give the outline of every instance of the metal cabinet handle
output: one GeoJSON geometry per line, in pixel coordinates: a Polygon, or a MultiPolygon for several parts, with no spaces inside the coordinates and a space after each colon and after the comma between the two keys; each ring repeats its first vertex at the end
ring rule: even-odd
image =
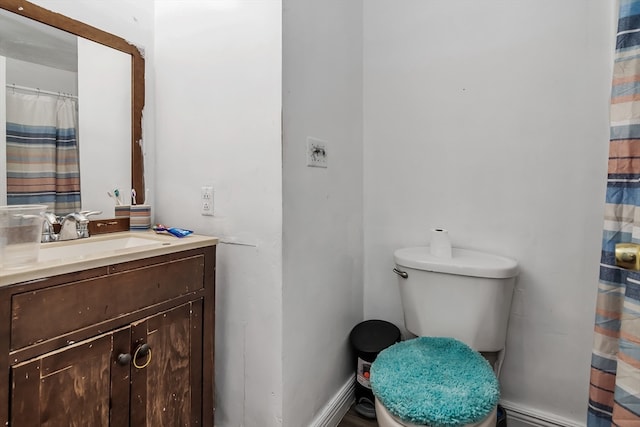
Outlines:
{"type": "Polygon", "coordinates": [[[127,353],[122,353],[117,356],[117,363],[122,366],[126,366],[127,365],[131,362],[132,358],[131,354],[127,353]]]}
{"type": "Polygon", "coordinates": [[[396,268],[393,268],[393,272],[400,276],[401,277],[405,279],[409,278],[408,277],[408,273],[404,271],[402,271],[396,268]]]}
{"type": "Polygon", "coordinates": [[[152,356],[150,346],[146,343],[139,346],[136,350],[133,357],[133,365],[138,369],[142,369],[146,367],[150,364],[152,356]],[[147,357],[147,360],[141,365],[138,364],[137,360],[140,356],[140,358],[147,357]]]}

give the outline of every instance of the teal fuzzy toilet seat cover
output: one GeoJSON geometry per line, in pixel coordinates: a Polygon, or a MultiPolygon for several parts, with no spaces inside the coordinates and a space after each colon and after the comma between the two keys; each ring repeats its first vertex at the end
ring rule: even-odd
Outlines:
{"type": "Polygon", "coordinates": [[[479,422],[485,418],[495,409],[500,396],[499,383],[488,361],[481,355],[463,343],[453,338],[431,337],[420,337],[395,344],[381,352],[371,366],[371,386],[374,394],[392,415],[410,423],[440,427],[450,427],[479,422]]]}

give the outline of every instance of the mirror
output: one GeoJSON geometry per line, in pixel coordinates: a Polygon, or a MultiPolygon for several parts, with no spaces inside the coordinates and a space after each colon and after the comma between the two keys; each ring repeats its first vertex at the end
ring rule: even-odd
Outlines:
{"type": "MultiPolygon", "coordinates": [[[[102,59],[109,57],[112,62],[122,61],[123,57],[127,67],[123,73],[130,73],[130,80],[120,85],[119,90],[124,92],[129,107],[124,114],[130,116],[126,122],[130,128],[124,130],[128,136],[128,149],[130,153],[130,161],[122,157],[121,163],[131,163],[123,167],[129,167],[131,179],[130,188],[119,188],[126,201],[131,188],[137,191],[137,203],[142,203],[145,193],[142,145],[142,112],[144,105],[144,60],[138,48],[119,37],[59,14],[55,13],[23,0],[0,0],[0,8],[11,13],[5,15],[26,18],[30,29],[12,30],[16,33],[20,31],[33,31],[33,25],[44,25],[64,31],[63,36],[51,36],[47,38],[55,47],[48,46],[37,51],[42,61],[48,61],[44,52],[56,52],[56,56],[65,56],[74,57],[78,52],[70,52],[60,40],[72,34],[75,41],[77,35],[77,49],[80,50],[87,46],[97,52],[96,57],[102,59]]],[[[91,141],[91,130],[100,126],[101,118],[94,118],[82,114],[82,108],[95,101],[95,97],[90,97],[88,102],[86,97],[81,98],[79,147],[82,162],[83,142],[88,145],[91,141]]],[[[105,66],[100,64],[95,72],[100,73],[99,82],[109,78],[114,72],[104,72],[105,66]]],[[[35,54],[28,49],[33,48],[26,33],[20,42],[27,51],[26,56],[35,54]]],[[[98,168],[93,168],[94,173],[84,171],[81,163],[80,168],[80,182],[90,181],[89,174],[93,175],[98,168]]],[[[78,85],[81,85],[81,76],[88,74],[84,65],[76,63],[75,67],[79,69],[78,85]]],[[[113,209],[103,210],[103,217],[114,217],[113,209]]],[[[99,152],[100,149],[109,151],[109,147],[85,149],[85,153],[90,151],[99,152]]],[[[98,208],[89,205],[83,201],[83,209],[93,209],[98,208]]],[[[96,64],[97,59],[82,62],[86,64],[96,64]]],[[[101,130],[93,131],[103,133],[108,130],[108,126],[101,130]]],[[[9,85],[7,92],[16,90],[9,85]]],[[[102,96],[107,96],[114,90],[110,90],[102,96]]],[[[108,186],[118,183],[104,182],[108,186]]],[[[113,207],[113,201],[106,200],[113,207]]],[[[105,193],[100,197],[109,198],[105,193]]],[[[67,67],[73,68],[74,64],[67,67]]]]}

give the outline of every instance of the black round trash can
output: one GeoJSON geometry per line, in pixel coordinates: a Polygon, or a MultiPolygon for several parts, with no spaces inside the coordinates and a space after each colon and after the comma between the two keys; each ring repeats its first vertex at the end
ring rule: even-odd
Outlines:
{"type": "Polygon", "coordinates": [[[350,341],[355,353],[355,365],[356,373],[355,390],[356,404],[354,408],[359,414],[367,418],[375,418],[375,412],[374,399],[369,380],[370,366],[380,352],[395,343],[400,341],[401,337],[400,330],[393,324],[389,322],[381,320],[368,320],[360,323],[353,328],[350,334],[350,341]]]}

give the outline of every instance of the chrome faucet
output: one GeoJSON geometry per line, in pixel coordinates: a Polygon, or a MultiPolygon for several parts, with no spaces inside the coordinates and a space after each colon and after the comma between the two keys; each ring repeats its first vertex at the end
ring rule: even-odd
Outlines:
{"type": "Polygon", "coordinates": [[[45,213],[44,217],[42,237],[41,242],[59,241],[72,240],[89,237],[89,231],[88,227],[89,221],[88,217],[92,215],[100,214],[102,211],[83,211],[79,212],[73,212],[68,214],[61,218],[57,217],[51,213],[45,213]],[[56,234],[53,227],[54,224],[60,224],[60,232],[56,234]]]}
{"type": "Polygon", "coordinates": [[[61,241],[77,239],[82,237],[84,233],[84,230],[88,228],[88,220],[85,216],[80,213],[72,212],[63,217],[62,221],[60,222],[61,228],[57,239],[61,241]]]}

